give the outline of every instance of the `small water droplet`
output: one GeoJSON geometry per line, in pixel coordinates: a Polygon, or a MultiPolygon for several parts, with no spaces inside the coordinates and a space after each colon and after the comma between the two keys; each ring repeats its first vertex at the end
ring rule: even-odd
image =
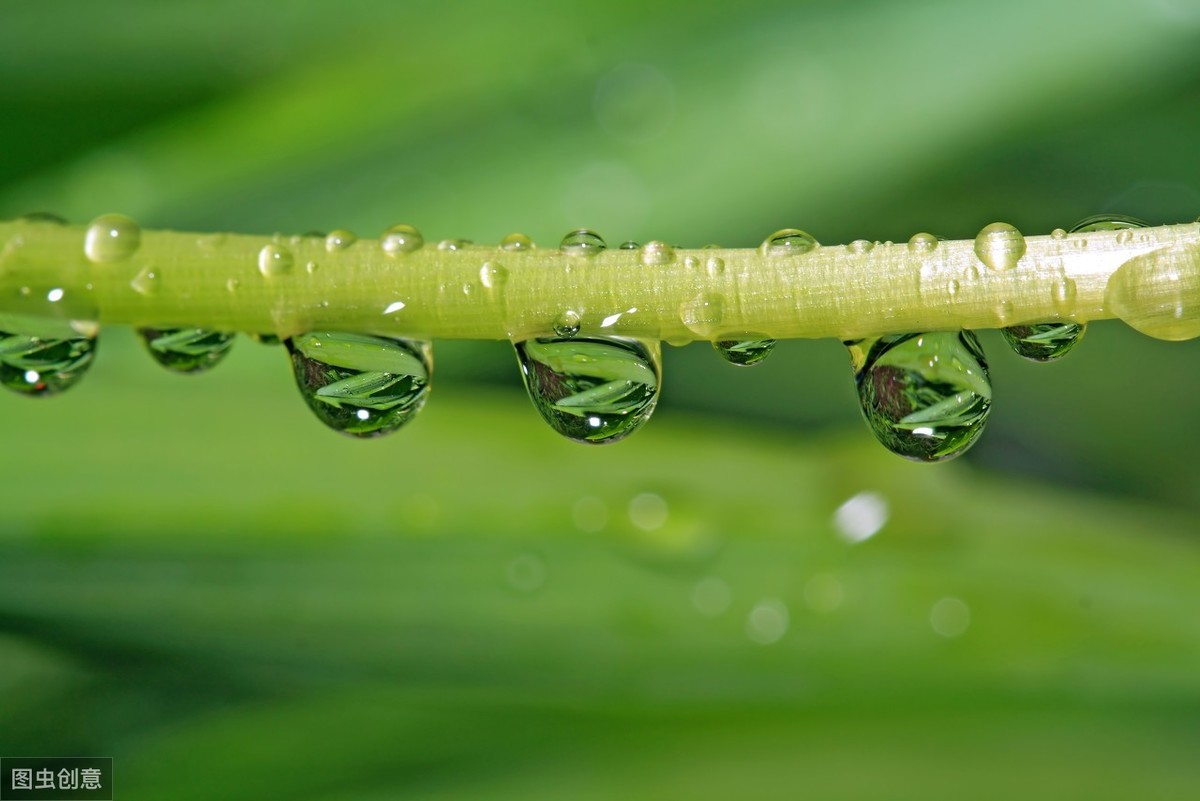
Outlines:
{"type": "Polygon", "coordinates": [[[650,241],[641,247],[641,259],[643,263],[648,266],[658,266],[670,263],[675,257],[675,250],[669,245],[660,241],[650,241]]]}
{"type": "Polygon", "coordinates": [[[1059,312],[1065,315],[1073,313],[1077,295],[1077,286],[1074,280],[1064,276],[1057,281],[1052,289],[1052,301],[1059,312]]]}
{"type": "Polygon", "coordinates": [[[222,233],[214,233],[200,236],[197,240],[197,245],[201,250],[211,251],[216,249],[224,243],[226,239],[226,235],[222,233]]]}
{"type": "Polygon", "coordinates": [[[258,256],[258,268],[260,273],[267,278],[284,275],[290,272],[294,262],[293,254],[286,246],[275,244],[268,244],[261,249],[258,256]]]}
{"type": "Polygon", "coordinates": [[[500,243],[500,248],[507,252],[520,252],[532,250],[534,245],[530,237],[521,233],[511,233],[504,237],[500,243]]]}
{"type": "Polygon", "coordinates": [[[1145,228],[1149,227],[1149,223],[1134,217],[1117,214],[1100,214],[1087,217],[1077,223],[1070,229],[1070,233],[1114,231],[1145,228]]]}
{"type": "Polygon", "coordinates": [[[313,332],[288,339],[286,343],[291,357],[297,384],[305,401],[317,417],[331,429],[355,437],[375,437],[395,431],[413,418],[426,402],[432,368],[431,350],[428,344],[411,340],[333,332],[313,332]]]}
{"type": "Polygon", "coordinates": [[[487,289],[496,289],[503,286],[506,282],[508,278],[508,271],[504,266],[495,262],[487,261],[481,267],[479,275],[481,284],[487,289]]]}
{"type": "Polygon", "coordinates": [[[150,266],[146,266],[141,269],[130,282],[130,287],[135,291],[144,296],[148,297],[153,296],[157,292],[160,280],[157,271],[150,266]]]}
{"type": "Polygon", "coordinates": [[[846,245],[847,250],[852,254],[859,255],[871,252],[877,243],[862,239],[857,239],[846,245]]]}
{"type": "Polygon", "coordinates": [[[413,252],[421,248],[424,244],[424,240],[420,232],[413,226],[406,224],[397,224],[384,231],[380,239],[380,247],[387,254],[391,256],[401,255],[413,252]]]}
{"type": "Polygon", "coordinates": [[[165,368],[177,373],[196,373],[205,371],[219,363],[230,350],[235,334],[196,328],[139,328],[137,332],[153,359],[165,368]]]}
{"type": "Polygon", "coordinates": [[[651,416],[657,400],[660,377],[659,344],[618,337],[535,339],[514,343],[526,387],[536,409],[555,431],[572,440],[583,443],[601,444],[619,441],[641,427],[651,416]]]}
{"type": "Polygon", "coordinates": [[[235,293],[240,285],[239,279],[232,277],[226,280],[226,287],[227,291],[231,293],[235,293]]]}
{"type": "Polygon", "coordinates": [[[697,270],[700,265],[700,260],[695,256],[689,255],[684,258],[684,266],[689,270],[697,270]]]}
{"type": "Polygon", "coordinates": [[[1053,239],[1058,240],[1066,239],[1067,233],[1064,229],[1060,228],[1055,228],[1050,234],[1053,239]]]}
{"type": "Polygon", "coordinates": [[[1108,280],[1104,304],[1127,324],[1144,334],[1163,340],[1178,341],[1200,337],[1200,245],[1179,243],[1140,255],[1121,265],[1108,280]]]}
{"type": "Polygon", "coordinates": [[[908,241],[907,245],[909,249],[915,252],[930,252],[936,249],[938,245],[938,238],[931,233],[921,232],[913,235],[908,241]]]}
{"type": "Polygon", "coordinates": [[[707,338],[715,335],[721,323],[723,314],[723,299],[720,295],[708,293],[702,293],[681,304],[679,313],[681,321],[686,328],[698,336],[707,338]]]}
{"type": "Polygon", "coordinates": [[[711,278],[717,278],[724,274],[726,266],[725,262],[721,257],[713,256],[706,261],[706,273],[711,278]]]}
{"type": "Polygon", "coordinates": [[[1017,355],[1029,360],[1040,362],[1046,362],[1059,359],[1075,347],[1082,338],[1086,330],[1086,325],[1062,321],[1008,327],[1001,329],[1003,337],[1017,355]]]}
{"type": "Polygon", "coordinates": [[[1014,303],[1011,300],[1005,299],[998,302],[996,309],[996,314],[1000,323],[1004,324],[1013,320],[1015,313],[1014,303]]]}
{"type": "Polygon", "coordinates": [[[801,255],[810,252],[819,245],[812,235],[798,229],[781,229],[765,239],[759,248],[762,255],[772,257],[780,257],[801,255]]]}
{"type": "Polygon", "coordinates": [[[558,315],[553,324],[554,333],[559,337],[566,338],[571,338],[577,335],[581,326],[581,319],[579,314],[573,310],[567,309],[558,315]]]}
{"type": "Polygon", "coordinates": [[[856,385],[863,415],[876,438],[892,452],[915,461],[934,462],[952,458],[966,451],[982,433],[990,409],[992,393],[987,366],[981,346],[972,331],[897,335],[847,342],[856,375],[856,385]]]}
{"type": "Polygon", "coordinates": [[[325,247],[327,251],[331,253],[346,250],[356,243],[358,238],[353,232],[343,229],[335,229],[328,234],[325,238],[325,247]]]}
{"type": "Polygon", "coordinates": [[[84,251],[89,260],[96,263],[119,261],[130,257],[140,248],[141,238],[141,230],[137,223],[129,217],[118,214],[105,214],[90,222],[85,234],[84,251]]]}
{"type": "Polygon", "coordinates": [[[87,336],[57,338],[27,335],[0,331],[0,384],[19,394],[36,397],[48,397],[65,391],[78,383],[93,361],[97,339],[87,336]]]}
{"type": "Polygon", "coordinates": [[[996,222],[982,228],[975,240],[974,250],[980,261],[990,269],[1000,271],[1014,268],[1026,250],[1025,237],[1014,227],[1006,223],[996,222]]]}
{"type": "Polygon", "coordinates": [[[639,243],[631,240],[627,240],[620,245],[618,249],[623,250],[636,250],[640,248],[639,243]]]}
{"type": "Polygon", "coordinates": [[[755,338],[736,340],[719,340],[712,343],[715,350],[725,361],[737,366],[751,366],[759,364],[769,356],[776,344],[776,340],[767,338],[755,338]]]}
{"type": "Polygon", "coordinates": [[[560,243],[560,250],[567,255],[576,256],[593,256],[598,254],[608,247],[602,237],[594,231],[589,229],[577,229],[564,236],[560,243]]]}
{"type": "Polygon", "coordinates": [[[319,264],[315,261],[308,261],[305,265],[305,270],[307,274],[312,275],[316,273],[319,269],[319,264]]]}
{"type": "Polygon", "coordinates": [[[455,252],[470,244],[467,240],[459,239],[445,239],[438,242],[437,247],[438,251],[446,251],[455,252]]]}
{"type": "Polygon", "coordinates": [[[960,286],[959,281],[955,279],[951,279],[947,285],[947,292],[951,299],[957,296],[957,295],[960,290],[960,286]]]}

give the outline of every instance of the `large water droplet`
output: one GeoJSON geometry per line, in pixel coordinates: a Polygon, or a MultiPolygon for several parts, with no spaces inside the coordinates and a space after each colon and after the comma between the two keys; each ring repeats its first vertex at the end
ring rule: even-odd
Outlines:
{"type": "Polygon", "coordinates": [[[275,244],[268,244],[261,249],[258,256],[258,270],[265,277],[271,277],[284,275],[290,272],[295,261],[291,251],[286,246],[275,244]]]}
{"type": "Polygon", "coordinates": [[[421,248],[424,243],[423,235],[414,227],[407,224],[397,224],[384,231],[380,239],[380,247],[387,254],[393,256],[401,255],[413,252],[421,248]]]}
{"type": "Polygon", "coordinates": [[[232,345],[235,334],[198,328],[146,328],[138,328],[138,333],[152,358],[162,366],[172,371],[182,373],[198,373],[213,367],[225,357],[232,345]]]}
{"type": "Polygon", "coordinates": [[[336,229],[325,236],[325,247],[328,252],[335,252],[345,250],[352,246],[357,241],[357,237],[353,232],[343,229],[336,229]]]}
{"type": "Polygon", "coordinates": [[[977,439],[983,430],[991,404],[991,389],[988,371],[982,348],[972,331],[895,335],[847,343],[856,375],[856,384],[863,415],[876,438],[892,452],[914,461],[934,462],[952,458],[966,451],[977,439]]]}
{"type": "Polygon", "coordinates": [[[96,339],[92,337],[55,338],[0,332],[0,384],[20,394],[39,397],[47,397],[66,391],[78,382],[91,365],[96,347],[96,339]]]}
{"type": "Polygon", "coordinates": [[[1160,339],[1177,341],[1200,337],[1200,246],[1193,244],[1175,244],[1133,258],[1121,265],[1108,280],[1105,296],[1105,305],[1127,324],[1144,334],[1160,339]]]}
{"type": "Polygon", "coordinates": [[[105,214],[90,222],[85,234],[84,250],[87,258],[94,262],[111,262],[129,258],[138,250],[141,240],[141,230],[137,223],[129,217],[118,214],[105,214]]]}
{"type": "Polygon", "coordinates": [[[480,282],[486,289],[497,289],[503,286],[506,282],[508,278],[508,271],[504,266],[496,262],[488,261],[481,266],[480,273],[480,282]]]}
{"type": "Polygon", "coordinates": [[[984,227],[978,234],[975,240],[974,250],[980,261],[990,269],[1000,271],[1014,268],[1027,249],[1024,236],[1014,226],[1001,222],[996,222],[984,227]]]}
{"type": "Polygon", "coordinates": [[[554,321],[553,326],[553,330],[557,336],[565,338],[571,338],[577,335],[581,327],[581,319],[579,314],[573,310],[567,309],[558,315],[554,321]]]}
{"type": "Polygon", "coordinates": [[[589,229],[577,229],[564,236],[560,243],[560,249],[568,255],[577,256],[593,256],[598,254],[608,247],[602,237],[594,231],[589,229]]]}
{"type": "Polygon", "coordinates": [[[1149,227],[1149,223],[1134,217],[1116,214],[1100,214],[1087,217],[1077,223],[1070,229],[1070,233],[1077,233],[1134,229],[1149,227]]]}
{"type": "Polygon", "coordinates": [[[337,332],[314,332],[293,337],[286,342],[293,364],[297,384],[307,404],[321,421],[336,431],[357,437],[375,437],[395,431],[415,416],[425,404],[433,366],[429,344],[416,341],[337,332]]]}
{"type": "Polygon", "coordinates": [[[767,338],[759,338],[757,339],[729,340],[713,341],[713,346],[717,353],[729,363],[739,366],[752,366],[760,363],[769,356],[776,344],[776,340],[767,338]]]}
{"type": "Polygon", "coordinates": [[[939,240],[934,234],[922,232],[913,235],[908,241],[907,245],[909,249],[915,252],[931,252],[937,248],[939,240]]]}
{"type": "Polygon", "coordinates": [[[512,233],[505,236],[500,243],[500,248],[505,251],[510,252],[520,252],[532,250],[533,246],[531,238],[524,234],[520,233],[512,233]]]}
{"type": "Polygon", "coordinates": [[[536,409],[557,432],[577,442],[595,444],[614,442],[632,433],[648,420],[656,404],[660,377],[659,346],[617,336],[598,338],[561,338],[535,339],[514,343],[527,389],[536,409]]]}
{"type": "Polygon", "coordinates": [[[781,229],[765,239],[760,247],[760,252],[765,256],[775,257],[794,256],[810,252],[817,247],[818,243],[813,236],[799,229],[781,229]]]}
{"type": "Polygon", "coordinates": [[[723,315],[723,297],[717,294],[702,293],[684,302],[680,308],[680,319],[684,326],[693,333],[701,337],[712,337],[720,327],[723,315]]]}
{"type": "MultiPolygon", "coordinates": [[[[650,241],[641,247],[641,259],[643,263],[648,266],[658,266],[669,264],[675,257],[675,250],[669,245],[660,241],[650,241]]],[[[626,247],[622,244],[622,248],[626,247]]]]}
{"type": "Polygon", "coordinates": [[[1014,326],[1001,329],[1001,333],[1010,346],[1019,356],[1033,361],[1044,362],[1059,359],[1075,347],[1082,338],[1086,330],[1086,325],[1062,321],[1014,326]]]}

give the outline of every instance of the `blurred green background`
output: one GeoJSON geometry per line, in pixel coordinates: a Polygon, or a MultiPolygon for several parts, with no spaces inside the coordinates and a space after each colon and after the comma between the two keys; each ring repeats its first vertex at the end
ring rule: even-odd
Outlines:
{"type": "MultiPolygon", "coordinates": [[[[1060,365],[1023,364],[986,331],[996,396],[988,431],[969,456],[942,466],[911,465],[881,450],[858,418],[846,352],[836,341],[784,342],[762,367],[736,371],[702,345],[667,349],[661,406],[646,429],[616,446],[591,449],[556,438],[526,401],[506,343],[436,342],[436,388],[421,418],[388,440],[354,442],[322,428],[299,399],[281,351],[243,339],[214,373],[182,378],[157,369],[126,330],[104,331],[96,365],[78,388],[54,400],[0,397],[5,458],[0,487],[0,756],[113,755],[118,799],[262,799],[1187,798],[1200,794],[1200,502],[1196,460],[1200,343],[1158,343],[1104,322],[1060,365]]],[[[348,227],[367,237],[403,220],[427,235],[490,241],[517,230],[551,245],[569,228],[593,226],[609,239],[752,246],[777,227],[800,226],[824,242],[906,238],[919,229],[959,239],[998,219],[1036,235],[1106,210],[1167,224],[1200,214],[1200,6],[1191,0],[1056,2],[635,3],[155,2],[56,3],[7,0],[0,8],[0,217],[52,210],[79,224],[104,211],[128,212],[147,227],[265,233],[348,227]]]]}

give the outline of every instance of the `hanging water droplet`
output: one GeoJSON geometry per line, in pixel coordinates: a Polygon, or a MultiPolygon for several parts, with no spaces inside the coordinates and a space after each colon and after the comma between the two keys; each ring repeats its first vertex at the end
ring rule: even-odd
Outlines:
{"type": "Polygon", "coordinates": [[[292,361],[297,384],[307,404],[321,421],[336,431],[357,437],[375,437],[395,431],[414,417],[424,404],[429,390],[432,367],[431,351],[428,344],[411,340],[332,332],[315,332],[292,337],[286,342],[292,361]]]}
{"type": "Polygon", "coordinates": [[[1140,255],[1122,264],[1109,278],[1104,299],[1105,305],[1127,324],[1146,335],[1165,340],[1178,341],[1200,337],[1200,245],[1179,243],[1140,255]]]}
{"type": "Polygon", "coordinates": [[[1082,338],[1086,330],[1086,325],[1062,321],[1006,327],[1000,330],[1004,339],[1019,356],[1036,362],[1046,362],[1059,359],[1075,347],[1082,338]]]}
{"type": "Polygon", "coordinates": [[[636,250],[640,248],[640,245],[636,242],[632,240],[628,240],[624,242],[619,246],[619,250],[636,250]]]}
{"type": "Polygon", "coordinates": [[[357,242],[357,237],[353,232],[343,229],[335,229],[328,234],[325,238],[325,247],[327,251],[332,253],[347,249],[357,242]]]}
{"type": "Polygon", "coordinates": [[[138,250],[141,240],[141,230],[137,223],[127,216],[118,214],[105,214],[90,222],[85,234],[84,251],[88,259],[93,262],[111,262],[129,258],[138,250]]]}
{"type": "Polygon", "coordinates": [[[413,252],[421,248],[424,243],[423,235],[414,227],[407,224],[397,224],[384,231],[380,239],[380,247],[387,254],[393,256],[401,255],[413,252]]]}
{"type": "Polygon", "coordinates": [[[975,240],[974,250],[980,261],[990,269],[1000,271],[1014,268],[1027,249],[1024,236],[1013,226],[1002,222],[996,222],[984,227],[978,234],[975,240]]]}
{"type": "Polygon", "coordinates": [[[156,294],[160,281],[159,276],[156,270],[150,266],[146,266],[139,271],[130,282],[130,286],[133,290],[146,297],[150,297],[156,294]]]}
{"type": "Polygon", "coordinates": [[[713,336],[719,328],[723,315],[723,299],[720,295],[708,293],[702,293],[684,302],[679,309],[680,320],[686,328],[696,335],[706,338],[713,336]]]}
{"type": "Polygon", "coordinates": [[[290,272],[294,262],[293,254],[286,246],[275,244],[268,244],[261,249],[258,256],[258,270],[266,278],[284,275],[290,272]]]}
{"type": "Polygon", "coordinates": [[[61,338],[25,335],[18,333],[0,332],[0,384],[19,394],[38,397],[47,397],[63,392],[75,385],[87,371],[93,361],[97,340],[93,337],[65,337],[61,338]]]}
{"type": "Polygon", "coordinates": [[[765,239],[759,248],[762,255],[772,257],[780,257],[801,255],[809,252],[816,248],[819,244],[812,235],[798,229],[781,229],[765,239]]]}
{"type": "Polygon", "coordinates": [[[282,341],[281,337],[274,333],[251,333],[247,335],[259,344],[270,346],[280,345],[282,341]]]}
{"type": "Polygon", "coordinates": [[[180,373],[198,373],[213,367],[222,360],[231,348],[235,334],[196,328],[166,328],[162,329],[145,327],[136,330],[154,361],[168,369],[180,373]]]}
{"type": "Polygon", "coordinates": [[[937,237],[930,233],[921,232],[913,235],[908,241],[907,245],[909,249],[915,252],[930,252],[936,249],[939,241],[937,237]]]}
{"type": "Polygon", "coordinates": [[[567,309],[558,315],[553,324],[554,333],[559,337],[570,338],[577,335],[581,326],[581,319],[579,314],[573,310],[567,309]]]}
{"type": "Polygon", "coordinates": [[[503,265],[490,261],[485,263],[481,266],[480,273],[480,282],[486,289],[496,289],[503,286],[506,282],[508,278],[508,271],[503,265]]]}
{"type": "Polygon", "coordinates": [[[648,266],[658,266],[669,264],[675,257],[675,250],[669,245],[660,241],[650,241],[641,247],[641,259],[643,263],[648,266]]]}
{"type": "Polygon", "coordinates": [[[1149,223],[1134,217],[1117,214],[1099,214],[1087,217],[1077,223],[1070,229],[1070,233],[1077,233],[1111,231],[1116,231],[1128,229],[1136,229],[1149,227],[1149,223]]]}
{"type": "Polygon", "coordinates": [[[558,433],[577,442],[596,444],[615,442],[634,432],[648,420],[656,404],[660,377],[659,344],[617,337],[570,339],[535,339],[514,343],[527,390],[537,411],[558,433]]]}
{"type": "Polygon", "coordinates": [[[732,340],[719,340],[712,343],[715,350],[725,361],[737,366],[751,366],[759,364],[769,356],[776,344],[776,340],[767,338],[732,340]]]}
{"type": "Polygon", "coordinates": [[[987,366],[981,346],[972,331],[898,335],[848,342],[862,412],[875,437],[892,452],[915,461],[934,462],[952,458],[966,451],[982,433],[989,412],[992,394],[987,366]]]}
{"type": "Polygon", "coordinates": [[[593,230],[587,229],[577,229],[565,235],[560,243],[560,250],[568,255],[577,256],[594,256],[606,249],[607,245],[601,236],[593,230]]]}
{"type": "Polygon", "coordinates": [[[520,233],[511,233],[504,237],[500,243],[500,248],[505,251],[510,252],[520,252],[532,250],[534,246],[531,238],[524,234],[520,233]]]}

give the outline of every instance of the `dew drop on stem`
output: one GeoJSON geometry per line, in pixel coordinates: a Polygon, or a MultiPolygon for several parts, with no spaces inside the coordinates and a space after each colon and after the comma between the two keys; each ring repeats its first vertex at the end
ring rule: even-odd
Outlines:
{"type": "Polygon", "coordinates": [[[938,462],[960,455],[970,448],[982,433],[990,408],[992,394],[988,370],[981,346],[972,331],[896,335],[847,342],[851,357],[861,409],[868,426],[879,441],[893,453],[914,461],[938,462]]]}
{"type": "Polygon", "coordinates": [[[639,429],[650,417],[657,401],[661,373],[659,344],[620,337],[596,337],[572,338],[554,337],[514,343],[526,387],[534,406],[546,422],[563,437],[585,444],[604,444],[618,441],[639,429]]]}
{"type": "Polygon", "coordinates": [[[115,214],[104,214],[92,221],[85,232],[84,249],[86,257],[92,262],[101,263],[119,261],[130,258],[137,252],[141,243],[141,229],[135,221],[125,215],[115,214]]]}
{"type": "Polygon", "coordinates": [[[412,419],[424,405],[429,391],[432,368],[431,348],[427,343],[411,340],[346,333],[318,331],[296,336],[286,341],[298,387],[309,408],[328,428],[358,438],[376,437],[395,431],[412,419]]]}

